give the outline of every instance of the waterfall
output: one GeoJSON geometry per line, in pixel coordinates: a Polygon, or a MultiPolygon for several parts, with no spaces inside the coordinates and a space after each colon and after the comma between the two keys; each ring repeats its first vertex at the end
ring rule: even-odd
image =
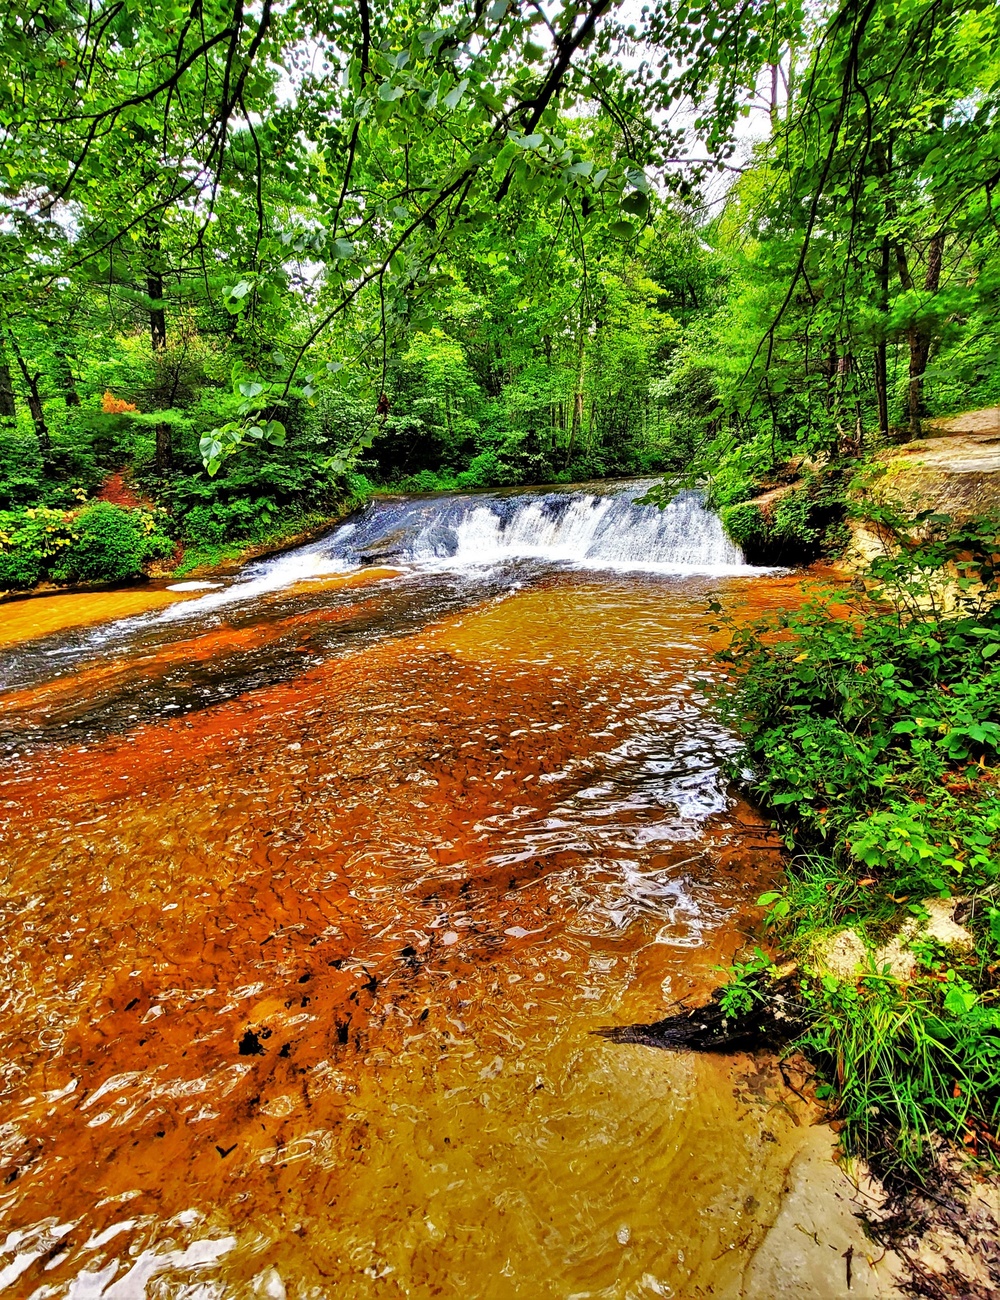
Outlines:
{"type": "Polygon", "coordinates": [[[590,568],[623,568],[681,572],[717,572],[744,567],[743,554],[726,536],[717,516],[706,510],[698,493],[684,492],[665,508],[635,504],[643,489],[633,485],[615,492],[550,492],[545,494],[458,500],[448,503],[438,516],[425,522],[406,549],[406,558],[418,562],[445,559],[459,565],[491,565],[520,558],[573,564],[590,568]]]}
{"type": "MultiPolygon", "coordinates": [[[[718,516],[706,508],[700,493],[682,490],[666,508],[637,503],[654,481],[596,487],[437,495],[420,498],[381,498],[373,500],[355,517],[320,540],[269,560],[249,565],[235,584],[197,600],[200,611],[280,590],[302,580],[379,565],[421,569],[482,570],[521,560],[589,569],[659,573],[667,576],[744,574],[752,572],[738,547],[726,536],[718,516]]],[[[159,617],[167,622],[186,615],[187,602],[167,608],[159,617]]]]}
{"type": "Polygon", "coordinates": [[[348,565],[382,562],[488,567],[512,560],[528,559],[593,568],[627,568],[671,572],[719,573],[746,568],[741,551],[726,536],[717,515],[706,509],[699,492],[683,491],[664,509],[636,503],[652,484],[647,482],[584,490],[575,489],[487,494],[448,494],[430,498],[374,501],[356,520],[307,550],[344,561],[348,565]]]}

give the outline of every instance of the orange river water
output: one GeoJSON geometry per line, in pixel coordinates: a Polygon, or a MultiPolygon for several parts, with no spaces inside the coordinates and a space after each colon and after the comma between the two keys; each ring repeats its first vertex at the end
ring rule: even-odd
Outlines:
{"type": "MultiPolygon", "coordinates": [[[[781,869],[777,842],[760,816],[728,789],[719,767],[732,742],[705,710],[713,644],[704,610],[710,596],[750,614],[798,598],[794,577],[672,579],[554,573],[450,603],[427,597],[423,618],[398,623],[410,578],[382,571],[370,581],[303,584],[244,611],[103,642],[64,655],[72,616],[46,597],[33,635],[25,601],[0,610],[27,621],[12,632],[3,708],[7,755],[0,769],[0,958],[0,1295],[40,1300],[434,1297],[543,1300],[738,1295],[741,1275],[775,1213],[797,1122],[770,1068],[746,1056],[727,1061],[610,1042],[594,1030],[657,1018],[681,998],[706,995],[736,952],[760,941],[757,897],[781,869]]],[[[102,619],[136,614],[137,593],[101,594],[102,619]]]]}

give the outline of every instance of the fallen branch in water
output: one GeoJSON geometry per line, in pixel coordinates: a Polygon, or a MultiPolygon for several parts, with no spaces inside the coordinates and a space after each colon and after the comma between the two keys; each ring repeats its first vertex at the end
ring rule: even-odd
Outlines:
{"type": "Polygon", "coordinates": [[[748,1008],[735,1016],[726,1006],[727,988],[716,989],[706,1004],[676,1012],[655,1023],[603,1028],[595,1031],[598,1035],[619,1043],[636,1043],[667,1050],[709,1052],[728,1052],[783,1047],[803,1032],[806,1026],[804,1006],[798,992],[795,963],[760,971],[746,979],[745,984],[752,996],[748,1008]]]}

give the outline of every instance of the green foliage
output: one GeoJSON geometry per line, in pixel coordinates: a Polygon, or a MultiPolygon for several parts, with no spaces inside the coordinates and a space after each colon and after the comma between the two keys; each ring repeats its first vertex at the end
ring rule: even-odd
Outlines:
{"type": "Polygon", "coordinates": [[[756,551],[766,543],[769,534],[768,521],[760,507],[752,502],[743,502],[724,506],[718,512],[728,535],[748,554],[756,551]]]}
{"type": "Polygon", "coordinates": [[[934,963],[933,977],[919,980],[904,991],[891,979],[868,977],[855,986],[830,980],[811,995],[815,1018],[802,1046],[823,1062],[838,1081],[838,1110],[852,1148],[876,1157],[883,1172],[903,1167],[919,1168],[928,1158],[927,1140],[936,1129],[961,1141],[971,1126],[981,1122],[993,1128],[1000,1114],[1000,1011],[985,1004],[964,975],[944,963],[934,963]]]}
{"type": "Polygon", "coordinates": [[[929,944],[918,950],[921,970],[908,988],[875,971],[856,987],[829,978],[807,988],[813,1019],[803,1045],[830,1070],[850,1146],[891,1164],[916,1165],[927,1156],[926,1137],[935,1127],[961,1138],[970,1123],[994,1128],[1000,1113],[1000,1013],[992,1007],[998,924],[993,902],[1000,880],[1000,792],[993,772],[1000,759],[1000,609],[993,557],[1000,552],[1000,525],[988,518],[957,524],[943,516],[925,516],[913,530],[895,532],[895,548],[869,573],[870,598],[845,589],[816,590],[807,604],[743,626],[726,619],[732,639],[719,657],[730,677],[720,704],[745,738],[738,764],[750,766],[752,792],[775,814],[795,852],[786,887],[761,896],[770,923],[807,951],[816,933],[849,923],[875,948],[930,896],[960,893],[981,900],[970,921],[978,937],[978,953],[943,957],[929,944]]]}
{"type": "Polygon", "coordinates": [[[994,646],[1000,644],[1000,610],[969,587],[967,604],[947,613],[934,603],[934,578],[953,555],[962,567],[969,532],[965,527],[944,538],[908,539],[900,556],[878,564],[872,576],[905,592],[914,605],[907,615],[884,610],[841,589],[817,590],[804,606],[734,629],[724,661],[732,670],[737,688],[732,700],[733,716],[748,736],[748,757],[760,769],[756,787],[767,802],[787,811],[820,840],[843,834],[859,813],[873,813],[884,800],[906,805],[913,790],[931,800],[925,820],[943,797],[941,782],[960,772],[962,780],[979,781],[978,762],[993,764],[1000,748],[1000,670],[994,646]],[[918,591],[930,602],[925,608],[918,603],[918,591]]]}
{"type": "Polygon", "coordinates": [[[155,515],[145,510],[126,510],[106,502],[98,501],[81,512],[74,521],[72,541],[50,572],[56,581],[121,581],[141,576],[145,565],[149,560],[167,557],[174,550],[172,541],[159,526],[155,515]]]}
{"type": "Polygon", "coordinates": [[[761,987],[760,974],[773,968],[773,962],[757,947],[748,962],[734,962],[725,972],[729,978],[721,993],[720,1006],[725,1017],[736,1019],[748,1013],[756,1003],[765,1001],[766,993],[761,987]]]}
{"type": "Polygon", "coordinates": [[[172,554],[173,542],[163,530],[163,515],[145,509],[127,510],[100,500],[81,510],[66,512],[43,507],[0,513],[0,585],[12,588],[28,588],[44,580],[56,582],[116,582],[140,577],[147,562],[172,554]]]}

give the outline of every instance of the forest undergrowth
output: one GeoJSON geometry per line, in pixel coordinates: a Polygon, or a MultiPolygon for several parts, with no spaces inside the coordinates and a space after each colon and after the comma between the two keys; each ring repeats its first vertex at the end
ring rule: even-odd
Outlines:
{"type": "MultiPolygon", "coordinates": [[[[934,1162],[936,1133],[976,1158],[1000,1158],[1000,749],[1000,530],[995,519],[956,520],[926,513],[908,522],[882,515],[893,542],[855,586],[815,586],[806,604],[742,626],[712,606],[730,641],[718,658],[727,675],[716,702],[744,740],[738,774],[783,830],[790,855],[785,885],[762,896],[767,922],[784,949],[799,960],[808,1028],[795,1044],[817,1065],[822,1082],[816,1092],[842,1126],[846,1151],[864,1155],[888,1179],[923,1178],[934,1162]],[[936,899],[950,900],[959,928],[942,934],[923,928],[936,899]],[[826,959],[832,940],[848,932],[854,970],[831,970],[826,959]]],[[[730,999],[737,1010],[762,962],[733,970],[730,999]]]]}

